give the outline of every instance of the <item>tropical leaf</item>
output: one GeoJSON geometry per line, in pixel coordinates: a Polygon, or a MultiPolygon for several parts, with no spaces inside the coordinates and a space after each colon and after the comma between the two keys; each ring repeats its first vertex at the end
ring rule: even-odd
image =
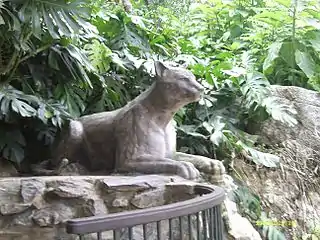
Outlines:
{"type": "Polygon", "coordinates": [[[86,44],[84,47],[87,52],[88,57],[91,63],[98,73],[101,74],[106,73],[110,68],[111,58],[112,52],[105,44],[98,41],[99,40],[94,39],[90,44],[86,44]]]}
{"type": "Polygon", "coordinates": [[[280,158],[278,156],[268,153],[264,153],[248,146],[242,142],[240,141],[238,141],[237,145],[241,146],[246,153],[252,160],[254,162],[257,164],[265,166],[265,167],[274,168],[278,167],[280,162],[280,158]]]}
{"type": "Polygon", "coordinates": [[[254,18],[254,20],[260,21],[268,24],[274,27],[277,27],[281,22],[286,21],[290,21],[290,18],[285,11],[279,10],[276,10],[272,11],[264,11],[255,15],[253,18],[254,18]]]}
{"type": "Polygon", "coordinates": [[[197,132],[196,131],[196,126],[194,125],[183,125],[178,127],[177,128],[177,129],[183,132],[188,135],[195,137],[202,138],[202,139],[206,139],[208,138],[204,135],[197,132]]]}
{"type": "Polygon", "coordinates": [[[2,88],[0,91],[0,106],[1,114],[4,115],[9,115],[11,111],[13,111],[17,113],[23,117],[32,117],[36,115],[36,111],[32,106],[32,104],[37,103],[38,99],[34,96],[25,94],[21,91],[17,90],[10,86],[9,86],[2,88]]]}
{"type": "Polygon", "coordinates": [[[248,188],[243,186],[239,186],[234,192],[235,201],[238,203],[240,209],[244,214],[249,216],[253,219],[259,219],[261,212],[262,209],[260,200],[258,196],[250,192],[248,188]]]}
{"type": "Polygon", "coordinates": [[[316,71],[316,65],[314,61],[309,53],[304,51],[300,51],[298,48],[295,52],[295,59],[297,63],[297,64],[306,75],[309,78],[311,78],[315,75],[316,71]]]}
{"type": "Polygon", "coordinates": [[[258,72],[254,71],[255,72],[249,72],[246,76],[241,82],[240,92],[241,90],[243,97],[244,95],[244,102],[243,100],[244,106],[248,109],[249,109],[254,106],[262,105],[263,100],[270,94],[270,90],[269,88],[270,84],[264,75],[258,72]]]}
{"type": "Polygon", "coordinates": [[[65,84],[60,83],[56,88],[54,93],[57,98],[65,105],[68,110],[68,111],[72,117],[78,117],[84,112],[85,108],[85,104],[86,94],[87,94],[84,90],[79,87],[76,86],[69,83],[65,84]]]}
{"type": "Polygon", "coordinates": [[[291,3],[291,1],[289,0],[275,0],[276,2],[288,8],[290,7],[291,3]]]}
{"type": "Polygon", "coordinates": [[[274,97],[268,97],[263,100],[262,105],[271,116],[274,119],[287,124],[291,127],[296,126],[297,122],[296,118],[294,116],[298,113],[295,109],[290,106],[280,103],[278,99],[274,97]]]}
{"type": "Polygon", "coordinates": [[[211,135],[210,137],[210,141],[215,145],[218,146],[222,143],[227,141],[227,137],[224,135],[224,131],[226,126],[226,124],[223,120],[221,116],[218,116],[210,121],[209,123],[205,122],[204,121],[203,125],[206,129],[211,135]]]}
{"type": "Polygon", "coordinates": [[[63,36],[69,37],[73,34],[77,34],[81,30],[88,32],[92,31],[94,29],[92,27],[88,27],[88,22],[84,25],[82,24],[86,22],[82,19],[89,17],[89,9],[84,7],[83,6],[82,1],[74,1],[70,3],[66,3],[66,1],[62,0],[48,1],[50,0],[36,0],[32,1],[16,0],[11,0],[16,6],[16,8],[21,10],[19,10],[19,17],[22,22],[28,23],[32,23],[32,30],[34,35],[40,38],[40,32],[44,30],[41,27],[41,23],[45,26],[50,34],[54,39],[58,39],[63,36]]]}
{"type": "Polygon", "coordinates": [[[311,42],[312,46],[316,52],[317,51],[320,52],[320,32],[312,32],[312,36],[308,35],[309,38],[310,36],[309,41],[311,42]]]}
{"type": "Polygon", "coordinates": [[[1,0],[0,3],[0,25],[6,25],[10,28],[7,28],[11,31],[20,31],[21,27],[20,21],[10,8],[9,8],[7,4],[10,1],[6,0],[1,0]]]}
{"type": "Polygon", "coordinates": [[[0,128],[0,136],[1,134],[0,143],[0,152],[4,158],[9,160],[15,163],[20,164],[24,158],[24,148],[26,144],[25,140],[23,136],[20,131],[16,129],[14,130],[9,130],[3,126],[1,127],[0,128]]]}
{"type": "MultiPolygon", "coordinates": [[[[74,80],[79,81],[81,81],[86,85],[91,88],[92,88],[92,83],[87,73],[88,72],[94,72],[95,70],[90,61],[84,53],[77,47],[71,44],[69,44],[69,45],[65,47],[59,46],[58,45],[51,48],[60,58],[64,64],[67,69],[68,69],[74,80]]],[[[49,59],[51,63],[57,67],[55,62],[53,62],[53,59],[49,59]]]]}
{"type": "MultiPolygon", "coordinates": [[[[263,224],[262,227],[262,236],[270,240],[285,240],[286,238],[284,234],[275,226],[268,224],[263,224]]],[[[262,223],[265,222],[273,222],[272,220],[267,218],[265,213],[264,212],[261,216],[261,219],[262,223]]]]}
{"type": "Polygon", "coordinates": [[[276,42],[270,45],[267,56],[263,64],[263,71],[266,75],[266,73],[270,73],[272,71],[272,67],[275,59],[277,59],[279,56],[280,51],[283,42],[276,42]]]}

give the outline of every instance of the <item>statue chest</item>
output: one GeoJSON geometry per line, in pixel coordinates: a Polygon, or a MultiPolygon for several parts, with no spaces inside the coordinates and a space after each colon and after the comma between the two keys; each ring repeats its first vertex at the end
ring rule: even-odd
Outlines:
{"type": "MultiPolygon", "coordinates": [[[[170,123],[169,123],[165,129],[160,128],[155,126],[151,128],[149,128],[149,131],[143,132],[145,133],[141,135],[139,134],[135,135],[138,136],[137,141],[137,148],[138,148],[143,152],[148,153],[153,155],[164,156],[162,157],[172,158],[175,152],[176,148],[176,134],[174,126],[170,123]]],[[[142,129],[146,131],[146,128],[142,129]]]]}
{"type": "Polygon", "coordinates": [[[174,155],[176,150],[176,131],[174,126],[172,122],[170,122],[165,130],[165,140],[166,152],[165,156],[169,158],[173,158],[174,155]]]}

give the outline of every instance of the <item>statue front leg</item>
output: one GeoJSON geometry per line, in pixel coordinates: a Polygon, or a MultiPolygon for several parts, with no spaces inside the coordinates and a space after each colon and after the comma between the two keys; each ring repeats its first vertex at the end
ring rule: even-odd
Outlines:
{"type": "Polygon", "coordinates": [[[130,159],[130,161],[123,162],[122,166],[117,167],[117,170],[121,172],[137,172],[147,174],[171,174],[178,175],[186,179],[193,180],[199,178],[200,174],[198,170],[190,162],[186,162],[182,161],[180,162],[167,158],[163,158],[150,155],[146,154],[134,159],[130,159]]]}
{"type": "Polygon", "coordinates": [[[215,184],[218,184],[223,183],[223,178],[226,173],[225,168],[222,162],[218,160],[212,159],[202,156],[189,154],[180,152],[176,152],[175,155],[174,159],[177,161],[181,161],[188,162],[192,163],[199,171],[203,173],[207,176],[209,177],[209,181],[215,184]]]}
{"type": "Polygon", "coordinates": [[[84,130],[81,122],[74,120],[72,120],[64,131],[58,143],[56,148],[53,150],[52,155],[52,165],[55,167],[59,166],[61,162],[64,158],[68,159],[69,163],[75,161],[78,155],[79,149],[83,148],[82,147],[81,144],[83,144],[84,130]]]}

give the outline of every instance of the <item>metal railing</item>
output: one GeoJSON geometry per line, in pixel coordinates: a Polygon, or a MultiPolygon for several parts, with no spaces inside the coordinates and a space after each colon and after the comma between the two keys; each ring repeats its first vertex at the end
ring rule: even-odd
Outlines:
{"type": "Polygon", "coordinates": [[[223,229],[221,209],[221,205],[225,197],[224,191],[221,187],[202,185],[196,185],[193,190],[197,196],[189,200],[179,202],[156,207],[110,214],[99,216],[87,217],[69,220],[66,225],[67,233],[78,235],[80,240],[84,240],[86,235],[95,235],[96,240],[112,239],[117,240],[124,239],[135,240],[142,239],[146,240],[153,239],[168,239],[173,240],[177,239],[182,240],[186,239],[203,240],[223,240],[223,229]]]}

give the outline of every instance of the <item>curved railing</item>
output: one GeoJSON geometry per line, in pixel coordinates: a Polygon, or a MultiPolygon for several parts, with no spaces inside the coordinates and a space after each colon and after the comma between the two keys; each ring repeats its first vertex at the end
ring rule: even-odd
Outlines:
{"type": "Polygon", "coordinates": [[[66,225],[67,233],[79,235],[79,239],[85,239],[84,235],[95,233],[98,240],[107,239],[111,237],[104,238],[102,233],[112,230],[112,236],[114,240],[125,239],[177,239],[207,239],[222,240],[222,234],[223,228],[221,212],[221,205],[225,197],[224,189],[216,186],[196,185],[194,188],[195,194],[199,196],[189,200],[179,202],[156,207],[110,214],[99,216],[87,217],[69,220],[66,225]],[[140,227],[140,231],[134,231],[136,227],[140,227]]]}

